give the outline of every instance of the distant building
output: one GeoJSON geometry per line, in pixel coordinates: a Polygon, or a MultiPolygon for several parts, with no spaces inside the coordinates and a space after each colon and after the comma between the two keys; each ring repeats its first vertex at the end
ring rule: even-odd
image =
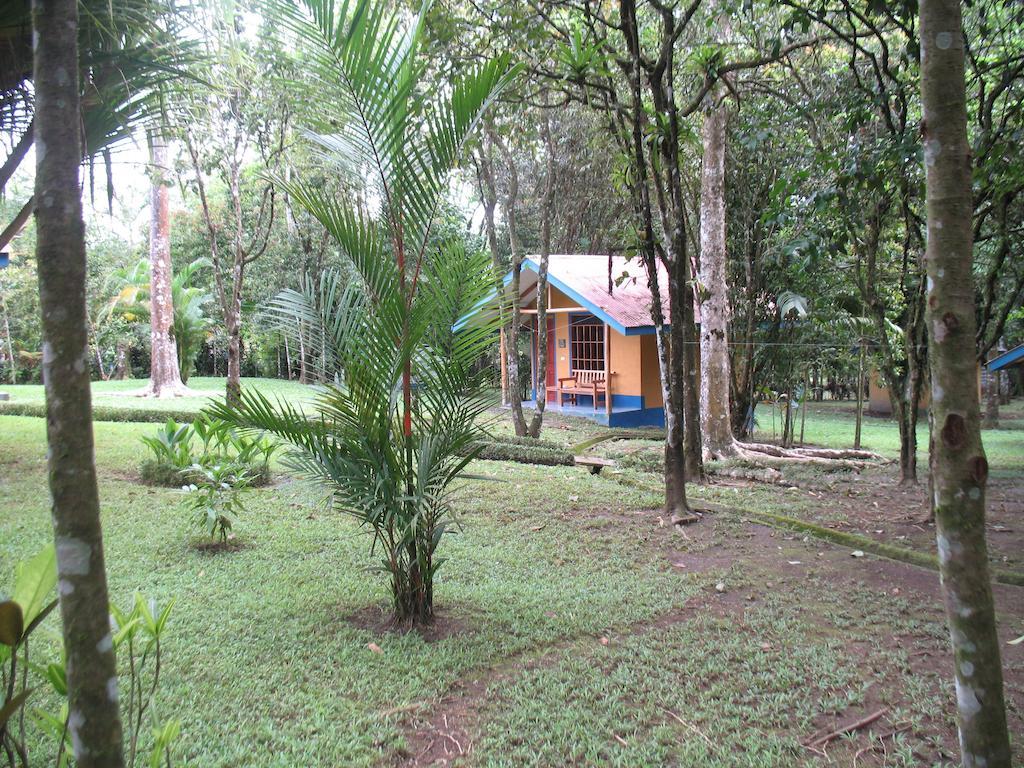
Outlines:
{"type": "MultiPolygon", "coordinates": [[[[520,282],[520,299],[524,321],[531,336],[531,388],[529,405],[544,396],[550,407],[585,416],[608,426],[621,427],[665,424],[655,327],[651,315],[651,296],[644,267],[638,261],[604,255],[550,255],[548,265],[548,364],[546,381],[538,381],[537,349],[538,339],[537,311],[538,257],[524,258],[520,282]]],[[[669,310],[666,272],[659,267],[663,316],[668,327],[669,310]]],[[[502,355],[502,381],[507,381],[506,361],[502,355]]],[[[511,283],[511,273],[504,278],[506,287],[511,283]]]]}

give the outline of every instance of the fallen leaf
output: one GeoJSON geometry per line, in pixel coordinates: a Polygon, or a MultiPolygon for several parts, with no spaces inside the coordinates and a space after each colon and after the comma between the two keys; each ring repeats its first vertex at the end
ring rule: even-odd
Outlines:
{"type": "Polygon", "coordinates": [[[538,525],[532,526],[531,529],[533,531],[538,531],[544,528],[546,524],[540,524],[538,525]]]}
{"type": "Polygon", "coordinates": [[[1024,640],[1024,635],[1023,635],[1015,639],[1007,642],[1007,644],[1013,646],[1020,645],[1024,640]]]}
{"type": "Polygon", "coordinates": [[[373,642],[367,643],[367,648],[374,653],[379,654],[383,654],[382,648],[377,644],[373,642]]]}
{"type": "Polygon", "coordinates": [[[801,563],[801,561],[795,560],[791,560],[793,561],[788,561],[788,564],[793,565],[800,565],[801,563]]]}
{"type": "Polygon", "coordinates": [[[601,637],[600,640],[601,645],[606,646],[609,644],[609,639],[606,637],[601,637]]]}

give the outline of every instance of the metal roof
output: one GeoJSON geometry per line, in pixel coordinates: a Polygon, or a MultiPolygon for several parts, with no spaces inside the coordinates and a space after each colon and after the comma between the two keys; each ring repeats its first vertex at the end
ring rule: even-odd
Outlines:
{"type": "Polygon", "coordinates": [[[989,371],[997,371],[1015,364],[1024,362],[1024,343],[1014,348],[997,356],[988,362],[986,366],[989,371]]]}
{"type": "MultiPolygon", "coordinates": [[[[651,316],[651,297],[645,268],[639,260],[628,260],[624,257],[595,254],[551,254],[548,261],[548,283],[620,333],[627,335],[653,334],[655,330],[651,316]]],[[[525,305],[535,298],[539,257],[530,255],[524,259],[521,277],[522,300],[525,305]]],[[[668,279],[664,267],[658,264],[658,282],[662,299],[662,316],[667,327],[669,319],[668,279]]],[[[504,278],[507,285],[511,279],[511,273],[504,278]]]]}

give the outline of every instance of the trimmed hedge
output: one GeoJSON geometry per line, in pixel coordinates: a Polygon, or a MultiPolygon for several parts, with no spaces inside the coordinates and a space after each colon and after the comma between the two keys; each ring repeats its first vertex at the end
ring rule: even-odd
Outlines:
{"type": "MultiPolygon", "coordinates": [[[[140,464],[140,472],[142,480],[147,485],[178,488],[189,483],[198,483],[205,479],[198,471],[192,470],[183,471],[171,464],[151,459],[147,459],[140,464]]],[[[258,466],[251,466],[247,468],[250,474],[249,487],[260,487],[269,484],[271,479],[270,469],[266,463],[258,466]]]]}
{"type": "MultiPolygon", "coordinates": [[[[126,423],[130,422],[149,423],[165,423],[169,418],[179,423],[192,422],[198,415],[198,410],[163,410],[147,408],[132,408],[102,405],[93,405],[93,421],[126,423]]],[[[45,403],[27,403],[7,402],[0,404],[0,415],[22,416],[46,418],[45,403]]]]}
{"type": "Polygon", "coordinates": [[[494,436],[480,442],[481,448],[477,458],[485,460],[501,461],[552,466],[570,466],[574,464],[573,454],[567,449],[555,443],[532,438],[512,436],[494,436]]]}

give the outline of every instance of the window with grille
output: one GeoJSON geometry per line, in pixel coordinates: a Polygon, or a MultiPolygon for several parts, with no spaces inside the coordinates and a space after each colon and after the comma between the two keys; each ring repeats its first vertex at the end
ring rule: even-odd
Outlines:
{"type": "Polygon", "coordinates": [[[571,330],[571,361],[573,371],[587,370],[592,371],[604,371],[605,367],[604,344],[604,324],[592,316],[571,316],[570,320],[571,330]]]}

